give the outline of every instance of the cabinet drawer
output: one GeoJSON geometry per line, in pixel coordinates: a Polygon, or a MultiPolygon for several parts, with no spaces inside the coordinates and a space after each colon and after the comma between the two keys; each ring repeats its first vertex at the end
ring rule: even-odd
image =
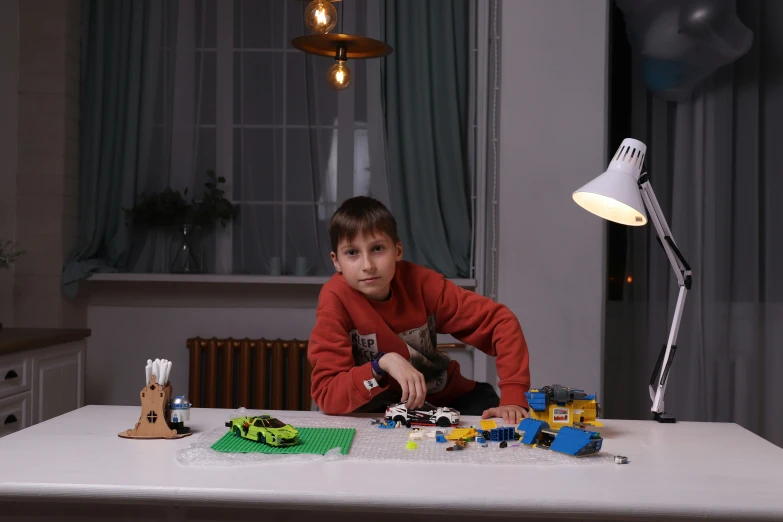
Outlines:
{"type": "Polygon", "coordinates": [[[26,391],[30,389],[31,369],[31,356],[22,354],[12,354],[0,358],[0,399],[26,391]]]}
{"type": "Polygon", "coordinates": [[[26,392],[21,394],[8,397],[4,399],[0,399],[0,437],[10,434],[23,429],[31,425],[32,411],[32,401],[31,392],[26,392]]]}

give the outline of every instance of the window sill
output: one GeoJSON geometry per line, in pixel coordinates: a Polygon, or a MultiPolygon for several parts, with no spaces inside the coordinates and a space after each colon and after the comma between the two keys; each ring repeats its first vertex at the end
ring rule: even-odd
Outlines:
{"type": "MultiPolygon", "coordinates": [[[[175,274],[153,273],[95,273],[87,281],[94,282],[129,283],[181,283],[214,284],[253,284],[276,285],[314,285],[321,286],[329,280],[330,276],[281,276],[226,274],[228,275],[210,274],[175,274]]],[[[469,289],[475,288],[476,284],[475,279],[457,278],[448,279],[458,286],[469,289]]]]}

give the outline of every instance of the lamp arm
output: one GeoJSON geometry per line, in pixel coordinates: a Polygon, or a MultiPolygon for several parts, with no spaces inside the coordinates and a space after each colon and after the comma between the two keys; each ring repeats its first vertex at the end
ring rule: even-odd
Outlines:
{"type": "Polygon", "coordinates": [[[664,250],[674,270],[680,286],[685,286],[689,290],[691,286],[691,268],[677,246],[674,240],[670,229],[659,204],[649,180],[649,175],[645,172],[639,177],[639,186],[642,198],[655,227],[658,235],[656,239],[664,250]]]}
{"type": "Polygon", "coordinates": [[[662,349],[650,380],[649,390],[652,403],[651,411],[655,413],[654,418],[660,422],[675,422],[675,418],[664,412],[664,396],[668,376],[676,350],[676,342],[687,292],[691,288],[692,278],[691,268],[680,251],[677,247],[650,183],[648,174],[644,173],[639,179],[639,186],[642,198],[658,235],[658,240],[665,252],[676,275],[680,289],[667,343],[662,349]]]}

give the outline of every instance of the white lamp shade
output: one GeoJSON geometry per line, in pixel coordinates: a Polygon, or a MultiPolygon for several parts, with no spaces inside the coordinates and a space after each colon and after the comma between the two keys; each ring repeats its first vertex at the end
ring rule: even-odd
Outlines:
{"type": "Polygon", "coordinates": [[[572,195],[575,202],[590,212],[611,221],[630,226],[643,226],[648,222],[638,183],[647,147],[641,142],[627,137],[622,143],[606,171],[576,191],[572,195]]]}

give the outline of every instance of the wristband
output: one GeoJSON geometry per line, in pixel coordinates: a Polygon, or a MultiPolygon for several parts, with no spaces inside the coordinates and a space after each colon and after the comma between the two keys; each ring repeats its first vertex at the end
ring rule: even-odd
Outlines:
{"type": "Polygon", "coordinates": [[[387,375],[385,371],[380,368],[379,362],[380,358],[385,355],[385,352],[378,352],[374,359],[371,361],[371,365],[372,369],[378,376],[383,377],[387,375]]]}

